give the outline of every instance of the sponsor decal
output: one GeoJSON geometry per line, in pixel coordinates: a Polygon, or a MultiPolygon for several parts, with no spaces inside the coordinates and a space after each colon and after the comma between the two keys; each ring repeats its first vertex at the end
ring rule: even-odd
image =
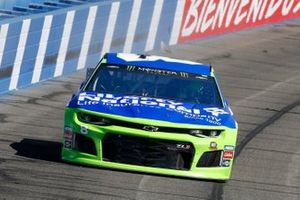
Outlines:
{"type": "MultiPolygon", "coordinates": [[[[208,78],[208,77],[204,75],[200,75],[186,72],[178,71],[172,71],[163,69],[151,68],[136,66],[134,66],[128,65],[126,69],[128,70],[126,71],[138,71],[151,74],[154,74],[166,76],[176,76],[184,78],[189,78],[189,77],[198,79],[207,80],[208,78]]],[[[109,65],[107,66],[108,68],[115,67],[117,66],[112,66],[109,65]]]]}
{"type": "Polygon", "coordinates": [[[300,16],[300,0],[186,0],[183,17],[181,24],[181,29],[179,37],[179,41],[182,42],[188,41],[194,39],[226,32],[241,30],[241,29],[253,27],[269,23],[273,23],[293,18],[300,16]]]}
{"type": "Polygon", "coordinates": [[[72,140],[65,140],[64,143],[64,148],[72,148],[72,140]]]}
{"type": "Polygon", "coordinates": [[[80,128],[80,133],[84,135],[88,134],[88,127],[83,125],[81,125],[80,128]]]}
{"type": "Polygon", "coordinates": [[[229,145],[225,145],[224,148],[225,152],[226,150],[229,151],[234,151],[235,147],[236,146],[229,145]]]}
{"type": "Polygon", "coordinates": [[[201,110],[192,108],[193,109],[187,108],[185,107],[183,103],[171,101],[172,100],[157,99],[145,97],[125,96],[121,96],[117,97],[111,94],[101,94],[103,93],[93,94],[81,93],[79,96],[78,101],[78,105],[93,105],[102,104],[116,107],[131,106],[145,106],[165,108],[176,111],[181,113],[190,114],[196,116],[200,115],[200,111],[201,110]]]}
{"type": "Polygon", "coordinates": [[[224,159],[232,159],[234,154],[234,152],[232,151],[224,151],[223,156],[224,159]]]}
{"type": "Polygon", "coordinates": [[[203,120],[211,124],[216,125],[222,125],[221,120],[222,119],[211,115],[207,115],[203,114],[195,116],[196,115],[185,114],[184,117],[194,119],[203,120]]]}
{"type": "Polygon", "coordinates": [[[64,138],[64,148],[72,148],[73,144],[73,134],[74,136],[73,131],[74,130],[70,127],[65,127],[64,130],[64,136],[63,134],[64,138]]]}
{"type": "Polygon", "coordinates": [[[208,112],[212,113],[212,115],[218,117],[219,115],[228,114],[228,112],[226,112],[222,109],[216,108],[204,108],[205,111],[208,112]]]}
{"type": "Polygon", "coordinates": [[[221,165],[223,167],[229,167],[230,165],[230,160],[222,160],[221,165]]]}
{"type": "Polygon", "coordinates": [[[166,70],[158,69],[150,68],[142,67],[128,66],[127,69],[130,68],[132,69],[128,71],[140,71],[146,73],[154,74],[163,75],[168,75],[179,76],[180,73],[185,73],[183,72],[179,72],[166,70]]]}
{"type": "Polygon", "coordinates": [[[194,106],[187,107],[187,105],[183,103],[170,100],[154,98],[147,97],[127,96],[114,96],[113,94],[91,93],[81,93],[78,98],[77,105],[82,106],[87,106],[102,105],[112,107],[125,107],[129,106],[142,107],[165,108],[167,110],[174,111],[183,115],[184,118],[203,120],[214,125],[221,125],[221,119],[218,115],[227,114],[224,110],[216,108],[205,108],[204,110],[212,114],[212,115],[200,113],[200,109],[192,107],[194,106]]]}
{"type": "Polygon", "coordinates": [[[64,139],[67,139],[72,140],[73,136],[73,131],[71,127],[65,127],[64,130],[64,139]]]}

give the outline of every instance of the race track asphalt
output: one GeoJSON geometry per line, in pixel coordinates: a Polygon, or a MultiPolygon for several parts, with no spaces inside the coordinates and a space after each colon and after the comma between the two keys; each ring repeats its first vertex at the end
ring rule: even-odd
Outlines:
{"type": "Polygon", "coordinates": [[[84,72],[79,72],[73,75],[52,80],[0,96],[0,199],[110,199],[128,199],[151,200],[161,199],[176,200],[216,199],[233,200],[300,200],[300,195],[300,26],[298,20],[248,31],[239,32],[169,47],[162,44],[162,50],[149,53],[213,64],[222,88],[231,105],[239,123],[239,133],[237,155],[231,180],[226,183],[179,178],[96,168],[68,164],[60,161],[60,142],[63,124],[63,108],[84,77],[84,72]]]}

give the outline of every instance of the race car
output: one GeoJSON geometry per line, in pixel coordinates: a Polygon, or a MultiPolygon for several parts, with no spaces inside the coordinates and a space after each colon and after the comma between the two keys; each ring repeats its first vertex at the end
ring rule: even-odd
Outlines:
{"type": "Polygon", "coordinates": [[[72,97],[65,108],[62,156],[62,160],[69,162],[106,168],[135,171],[173,176],[207,179],[226,180],[230,179],[232,169],[237,137],[237,123],[231,110],[221,92],[216,79],[213,68],[209,65],[194,62],[163,57],[134,54],[114,53],[107,53],[93,70],[89,73],[79,89],[72,97]]]}

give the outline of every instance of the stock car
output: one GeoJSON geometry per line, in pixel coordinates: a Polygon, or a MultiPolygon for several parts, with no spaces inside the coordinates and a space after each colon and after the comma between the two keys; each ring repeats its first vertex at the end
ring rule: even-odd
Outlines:
{"type": "Polygon", "coordinates": [[[156,56],[118,53],[106,53],[95,68],[89,71],[87,76],[76,93],[72,97],[65,108],[62,156],[62,160],[83,165],[97,166],[103,168],[108,168],[166,175],[204,179],[226,180],[230,179],[232,169],[237,136],[237,123],[227,101],[222,94],[217,82],[213,68],[209,65],[188,61],[156,56]]]}

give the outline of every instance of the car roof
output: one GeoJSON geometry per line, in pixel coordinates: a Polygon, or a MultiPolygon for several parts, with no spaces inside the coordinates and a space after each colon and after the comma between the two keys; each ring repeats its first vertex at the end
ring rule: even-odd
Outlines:
{"type": "Polygon", "coordinates": [[[175,59],[166,57],[156,56],[151,56],[138,54],[118,53],[108,53],[103,57],[106,59],[106,63],[110,64],[129,65],[135,66],[146,67],[155,69],[168,70],[191,73],[208,76],[213,76],[213,71],[211,66],[209,65],[199,63],[190,61],[175,59]]]}

